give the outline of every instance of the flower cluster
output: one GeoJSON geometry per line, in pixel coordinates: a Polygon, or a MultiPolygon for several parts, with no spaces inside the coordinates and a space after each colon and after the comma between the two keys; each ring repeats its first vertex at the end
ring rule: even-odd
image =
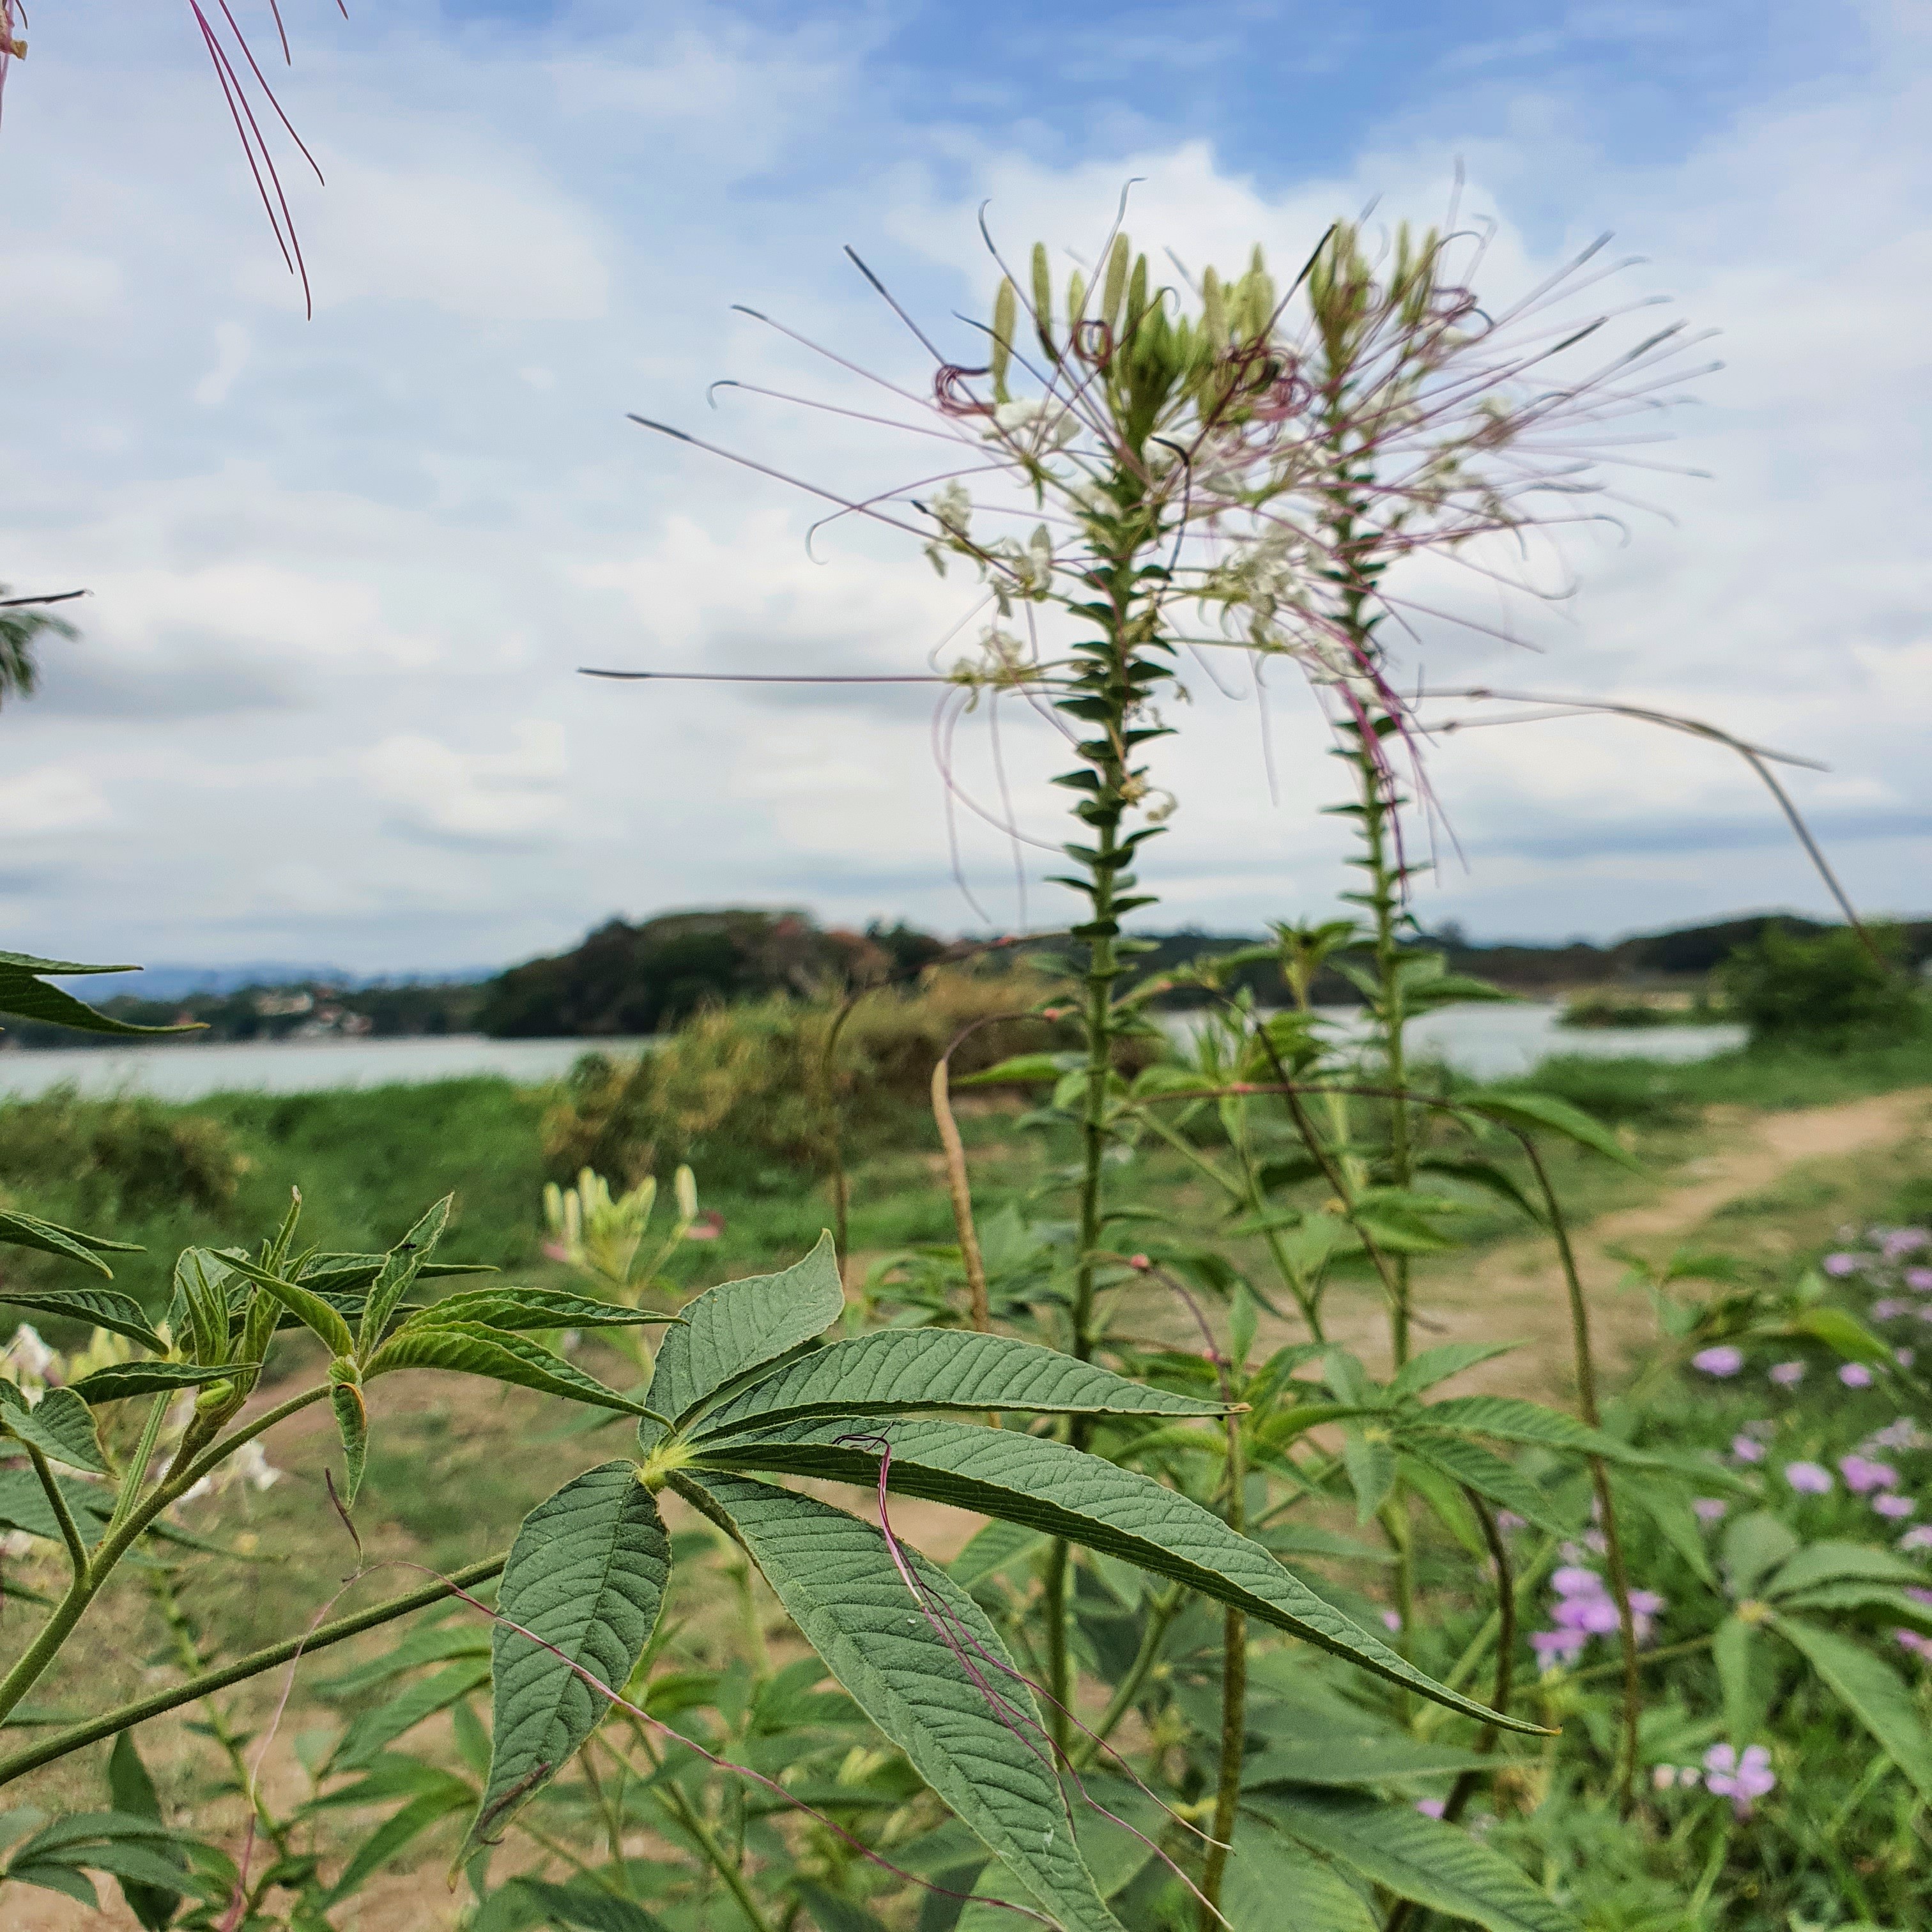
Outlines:
{"type": "MultiPolygon", "coordinates": [[[[1593,1638],[1616,1635],[1620,1624],[1618,1610],[1600,1573],[1572,1559],[1552,1573],[1551,1628],[1532,1634],[1529,1642],[1546,1670],[1575,1661],[1593,1638]]],[[[1664,1598],[1648,1590],[1633,1590],[1629,1593],[1634,1632],[1640,1643],[1648,1640],[1656,1618],[1666,1606],[1664,1598]]],[[[1564,1553],[1573,1559],[1584,1553],[1572,1546],[1564,1553]]]]}
{"type": "Polygon", "coordinates": [[[1705,1754],[1701,1767],[1658,1762],[1652,1771],[1653,1786],[1660,1793],[1675,1789],[1694,1789],[1701,1786],[1712,1794],[1729,1798],[1739,1820],[1749,1816],[1755,1800],[1775,1789],[1778,1780],[1770,1766],[1770,1751],[1763,1745],[1748,1745],[1741,1754],[1730,1743],[1713,1745],[1705,1754]]]}

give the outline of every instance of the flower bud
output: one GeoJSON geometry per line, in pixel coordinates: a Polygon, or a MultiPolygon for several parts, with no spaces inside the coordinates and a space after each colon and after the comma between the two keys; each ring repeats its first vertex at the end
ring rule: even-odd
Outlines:
{"type": "Polygon", "coordinates": [[[678,1216],[680,1222],[688,1222],[695,1220],[698,1212],[698,1200],[697,1186],[693,1171],[688,1165],[682,1165],[676,1170],[674,1184],[678,1216]]]}
{"type": "Polygon", "coordinates": [[[1042,243],[1035,243],[1032,256],[1031,274],[1036,328],[1043,350],[1050,358],[1056,356],[1052,332],[1052,293],[1050,266],[1046,246],[1042,243]]]}
{"type": "Polygon", "coordinates": [[[1124,233],[1116,236],[1108,255],[1105,274],[1101,316],[1111,333],[1118,335],[1121,308],[1125,293],[1131,250],[1127,236],[1124,233]]]}
{"type": "Polygon", "coordinates": [[[1017,295],[1011,279],[1003,279],[994,301],[991,372],[996,403],[1008,401],[1006,380],[1017,319],[1017,295]]]}

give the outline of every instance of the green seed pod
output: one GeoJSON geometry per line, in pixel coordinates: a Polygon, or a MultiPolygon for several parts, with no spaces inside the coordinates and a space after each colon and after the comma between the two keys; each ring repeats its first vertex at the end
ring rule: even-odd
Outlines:
{"type": "Polygon", "coordinates": [[[1227,316],[1222,282],[1216,272],[1210,266],[1205,270],[1202,280],[1202,327],[1210,347],[1216,351],[1226,347],[1228,335],[1227,316]]]}
{"type": "Polygon", "coordinates": [[[1052,292],[1050,267],[1047,252],[1042,243],[1035,243],[1030,265],[1036,326],[1041,344],[1049,358],[1057,358],[1052,332],[1052,292]]]}
{"type": "Polygon", "coordinates": [[[1077,269],[1070,276],[1068,292],[1069,325],[1070,332],[1076,328],[1085,318],[1087,286],[1084,275],[1077,269]]]}
{"type": "Polygon", "coordinates": [[[1147,259],[1144,254],[1136,259],[1128,285],[1125,334],[1130,338],[1138,329],[1148,308],[1148,272],[1147,259]]]}
{"type": "Polygon", "coordinates": [[[1105,272],[1101,317],[1111,332],[1118,334],[1120,326],[1121,308],[1125,293],[1131,250],[1127,236],[1124,233],[1117,235],[1110,250],[1105,272]]]}
{"type": "Polygon", "coordinates": [[[1003,279],[994,301],[991,372],[996,401],[1003,403],[1010,400],[1006,383],[1017,320],[1017,293],[1010,279],[1003,279]]]}

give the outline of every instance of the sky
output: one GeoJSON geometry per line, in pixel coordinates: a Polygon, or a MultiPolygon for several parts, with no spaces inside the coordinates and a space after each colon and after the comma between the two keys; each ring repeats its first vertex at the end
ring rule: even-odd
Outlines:
{"type": "MultiPolygon", "coordinates": [[[[711,904],[808,906],[830,922],[904,916],[946,932],[1051,926],[1067,916],[1052,856],[948,804],[927,688],[610,685],[578,667],[868,673],[922,670],[969,596],[892,533],[843,523],[806,543],[822,506],[784,482],[632,425],[638,412],[835,489],[884,489],[920,473],[905,440],[712,382],[848,394],[850,382],[739,303],[899,381],[928,380],[924,352],[850,266],[848,244],[962,355],[997,281],[977,213],[1006,247],[1092,254],[1127,183],[1136,243],[1238,268],[1253,242],[1296,264],[1335,215],[1436,218],[1462,170],[1464,208],[1496,224],[1496,272],[1520,284],[1611,229],[1627,288],[1719,334],[1657,461],[1708,474],[1634,473],[1627,532],[1565,538],[1573,596],[1510,619],[1516,641],[1442,623],[1404,644],[1403,680],[1592,696],[1689,713],[1830,767],[1792,770],[1790,788],[1857,901],[1871,912],[1925,913],[1932,787],[1925,320],[1932,291],[1932,19],[1909,4],[1466,4],[988,0],[979,6],[376,0],[346,22],[320,0],[286,7],[294,64],[283,71],[266,8],[236,8],[326,184],[277,142],[315,301],[310,318],[276,250],[185,2],[110,1],[35,20],[31,58],[8,74],[0,137],[0,317],[9,376],[0,426],[0,580],[34,591],[86,587],[76,641],[46,644],[43,694],[0,713],[0,945],[68,958],[328,963],[359,973],[458,971],[558,950],[602,920],[711,904]]],[[[1426,753],[1438,817],[1416,914],[1490,938],[1599,938],[1767,908],[1828,904],[1757,780],[1722,750],[1626,722],[1594,718],[1450,732],[1426,753]]],[[[1334,909],[1343,784],[1317,706],[1278,666],[1264,692],[1189,668],[1184,729],[1154,754],[1178,809],[1142,868],[1153,926],[1243,929],[1334,909]]],[[[1010,716],[999,743],[1016,815],[1034,839],[1059,834],[1051,737],[1010,716]]],[[[946,769],[976,804],[1000,809],[986,718],[968,720],[946,769]]]]}

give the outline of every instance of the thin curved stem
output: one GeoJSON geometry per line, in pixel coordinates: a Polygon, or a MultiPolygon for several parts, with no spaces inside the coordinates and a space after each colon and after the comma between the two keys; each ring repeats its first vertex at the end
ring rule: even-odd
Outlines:
{"type": "Polygon", "coordinates": [[[89,1564],[86,1546],[69,1505],[44,1452],[34,1444],[22,1442],[34,1473],[50,1504],[68,1554],[73,1576],[76,1582],[86,1575],[89,1564]]]}

